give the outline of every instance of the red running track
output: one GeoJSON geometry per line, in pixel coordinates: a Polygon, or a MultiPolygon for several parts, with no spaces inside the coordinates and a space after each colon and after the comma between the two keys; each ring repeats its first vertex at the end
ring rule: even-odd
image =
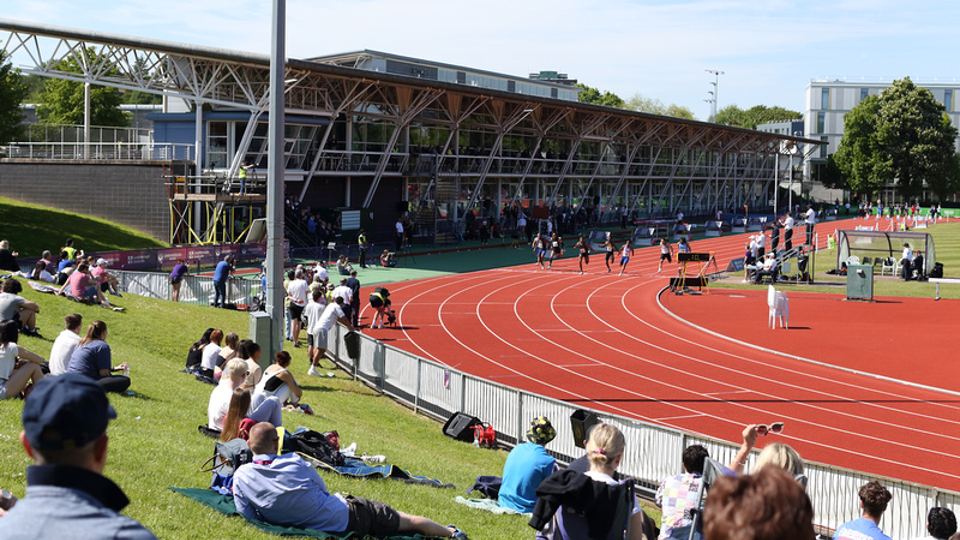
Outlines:
{"type": "MultiPolygon", "coordinates": [[[[806,459],[960,491],[960,398],[950,394],[927,390],[785,358],[700,332],[662,311],[655,301],[667,278],[656,273],[656,249],[639,250],[625,276],[606,273],[600,257],[594,257],[587,275],[578,275],[575,258],[558,261],[552,271],[542,271],[531,265],[448,276],[399,284],[390,290],[400,318],[401,329],[369,330],[370,334],[403,349],[502,384],[642,420],[736,442],[743,424],[781,420],[788,426],[781,438],[796,448],[806,459]]],[[[714,251],[721,265],[743,253],[744,235],[693,241],[693,251],[714,251]]],[[[821,238],[840,223],[820,224],[821,238]]]]}

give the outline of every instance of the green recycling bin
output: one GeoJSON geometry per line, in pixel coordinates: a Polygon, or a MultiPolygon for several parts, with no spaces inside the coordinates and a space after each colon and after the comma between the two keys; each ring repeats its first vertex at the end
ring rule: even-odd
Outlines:
{"type": "Polygon", "coordinates": [[[847,300],[853,300],[872,301],[874,285],[873,276],[873,266],[869,265],[849,265],[847,268],[846,294],[847,300]]]}

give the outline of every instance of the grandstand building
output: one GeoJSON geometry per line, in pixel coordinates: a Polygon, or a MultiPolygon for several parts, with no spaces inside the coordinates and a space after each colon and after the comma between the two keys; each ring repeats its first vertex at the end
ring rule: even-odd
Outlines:
{"type": "MultiPolygon", "coordinates": [[[[372,51],[288,61],[286,87],[286,195],[306,206],[344,213],[344,230],[364,226],[372,237],[389,235],[400,212],[408,212],[418,235],[433,241],[455,240],[472,217],[499,220],[502,209],[519,204],[536,216],[555,206],[582,207],[601,220],[614,220],[624,213],[635,217],[706,216],[721,208],[728,212],[748,204],[752,213],[771,207],[775,161],[787,141],[814,149],[820,141],[579,103],[575,86],[557,74],[525,78],[372,51]]],[[[14,64],[27,73],[164,96],[164,111],[147,115],[154,127],[151,146],[138,149],[138,159],[170,160],[164,182],[170,199],[170,240],[200,242],[231,239],[244,231],[231,221],[238,215],[245,224],[262,212],[263,195],[254,188],[240,192],[241,165],[250,164],[253,178],[265,174],[269,60],[264,55],[1,21],[0,42],[14,64]],[[102,54],[81,60],[82,74],[54,69],[58,60],[82,55],[91,46],[102,54]]],[[[14,145],[7,155],[25,155],[14,145]]]]}

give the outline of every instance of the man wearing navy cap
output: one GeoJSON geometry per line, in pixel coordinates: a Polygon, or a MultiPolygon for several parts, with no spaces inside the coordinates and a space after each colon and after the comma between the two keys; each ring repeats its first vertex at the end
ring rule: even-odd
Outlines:
{"type": "Polygon", "coordinates": [[[119,513],[130,502],[120,488],[102,474],[107,458],[108,437],[106,431],[108,421],[117,417],[102,388],[94,381],[82,375],[69,373],[59,376],[46,378],[37,383],[25,402],[22,416],[23,430],[19,438],[27,454],[36,464],[27,468],[27,496],[15,505],[0,521],[0,538],[15,540],[50,538],[68,538],[75,540],[112,538],[116,539],[155,540],[155,536],[138,522],[119,513]]]}

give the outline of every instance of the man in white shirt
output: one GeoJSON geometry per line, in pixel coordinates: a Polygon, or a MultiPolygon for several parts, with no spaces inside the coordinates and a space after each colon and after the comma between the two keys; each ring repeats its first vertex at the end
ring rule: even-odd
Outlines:
{"type": "Polygon", "coordinates": [[[399,217],[395,225],[395,251],[400,251],[402,247],[403,243],[404,235],[404,226],[401,219],[399,217]]]}
{"type": "Polygon", "coordinates": [[[338,286],[333,289],[332,296],[334,300],[339,297],[343,299],[343,310],[347,317],[352,319],[353,291],[347,284],[347,278],[342,278],[338,286]]]}
{"type": "Polygon", "coordinates": [[[294,279],[289,282],[286,289],[289,301],[288,312],[291,322],[291,337],[295,348],[300,346],[299,339],[302,324],[301,317],[306,306],[307,302],[309,286],[304,279],[304,274],[302,269],[298,269],[295,274],[294,279]]]}
{"type": "Polygon", "coordinates": [[[315,279],[318,278],[325,286],[329,279],[328,271],[324,265],[318,262],[314,269],[314,273],[315,279]]]}
{"type": "Polygon", "coordinates": [[[69,361],[80,340],[79,332],[82,325],[82,316],[79,314],[71,314],[64,317],[65,325],[65,329],[57,337],[52,347],[49,357],[49,366],[51,375],[60,375],[66,372],[69,361]]]}
{"type": "Polygon", "coordinates": [[[806,244],[811,245],[813,244],[814,227],[817,221],[817,214],[812,205],[809,205],[807,210],[805,214],[806,234],[806,244]]]}
{"type": "Polygon", "coordinates": [[[319,373],[316,369],[320,358],[325,355],[329,332],[337,322],[341,323],[351,331],[355,330],[350,319],[344,312],[344,298],[335,296],[333,301],[326,306],[318,319],[311,329],[313,337],[314,347],[314,355],[311,359],[311,366],[308,371],[309,375],[317,376],[319,373]]]}
{"type": "Polygon", "coordinates": [[[761,258],[765,255],[766,243],[766,236],[763,231],[759,231],[755,237],[755,241],[757,249],[757,257],[761,258]]]}
{"type": "Polygon", "coordinates": [[[794,220],[788,211],[784,216],[783,221],[784,235],[785,249],[788,251],[792,249],[792,240],[794,224],[795,224],[794,220]]]}
{"type": "Polygon", "coordinates": [[[909,243],[904,243],[900,262],[902,271],[902,278],[905,280],[909,280],[912,275],[912,264],[914,257],[913,252],[909,243]]]}

